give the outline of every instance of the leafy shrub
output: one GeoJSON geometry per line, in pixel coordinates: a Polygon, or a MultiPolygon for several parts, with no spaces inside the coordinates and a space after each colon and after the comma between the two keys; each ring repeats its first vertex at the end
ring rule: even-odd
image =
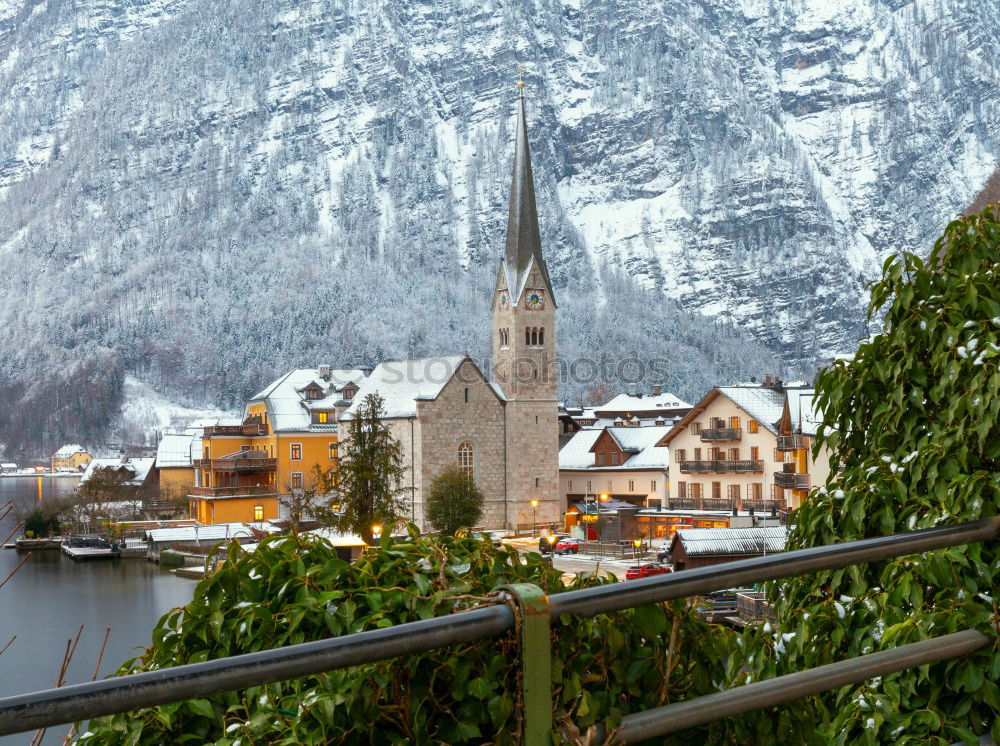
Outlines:
{"type": "MultiPolygon", "coordinates": [[[[166,614],[154,629],[152,647],[120,668],[118,675],[223,657],[424,619],[497,601],[488,595],[504,583],[534,582],[550,594],[565,590],[561,574],[535,554],[524,555],[471,538],[417,538],[412,527],[409,542],[383,545],[351,564],[337,558],[334,549],[324,540],[307,537],[268,539],[251,555],[231,546],[224,567],[198,584],[192,603],[166,614]]],[[[216,743],[220,745],[362,743],[520,743],[519,658],[516,636],[512,635],[255,688],[93,720],[80,745],[216,743]]],[[[722,659],[728,634],[701,621],[683,600],[590,618],[566,617],[552,624],[555,719],[562,741],[602,720],[613,730],[624,713],[715,690],[724,673],[722,659]]],[[[612,578],[578,578],[572,587],[612,582],[612,578]]]]}
{"type": "MultiPolygon", "coordinates": [[[[873,286],[870,315],[888,304],[884,332],[862,344],[852,362],[841,361],[820,373],[817,389],[826,424],[817,441],[830,445],[845,467],[799,509],[788,547],[799,548],[997,516],[1000,465],[1000,221],[989,211],[951,223],[927,262],[909,253],[885,262],[882,280],[873,286]]],[[[805,576],[771,585],[770,594],[782,610],[779,626],[764,638],[748,637],[756,677],[764,678],[971,628],[996,638],[1000,622],[995,596],[1000,579],[1000,547],[993,541],[805,576]]],[[[1000,741],[1000,645],[996,642],[974,655],[919,667],[782,708],[775,717],[747,717],[747,740],[834,744],[979,742],[972,736],[989,730],[1000,741]]],[[[734,671],[731,683],[744,683],[748,674],[734,671]]]]}
{"type": "Polygon", "coordinates": [[[427,518],[433,527],[445,534],[454,535],[459,529],[475,526],[480,520],[484,498],[483,493],[471,478],[456,465],[451,465],[442,471],[433,481],[427,499],[427,518]]]}

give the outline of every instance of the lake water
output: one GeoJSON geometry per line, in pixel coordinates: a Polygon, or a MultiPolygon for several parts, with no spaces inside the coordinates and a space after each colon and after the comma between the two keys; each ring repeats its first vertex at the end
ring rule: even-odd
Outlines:
{"type": "MultiPolygon", "coordinates": [[[[112,628],[98,677],[106,676],[135,654],[135,649],[150,644],[152,627],[165,612],[190,601],[195,581],[178,577],[143,559],[72,561],[57,551],[35,552],[27,562],[0,591],[0,648],[14,635],[18,637],[0,657],[0,698],[52,687],[65,654],[66,642],[85,626],[66,676],[66,685],[91,680],[106,627],[112,628]]],[[[38,478],[0,478],[0,505],[13,498],[21,502],[38,500],[38,478]]],[[[77,480],[42,478],[42,501],[72,491],[77,480]]],[[[0,582],[24,556],[12,550],[0,550],[0,582]]],[[[61,744],[69,726],[59,726],[49,730],[45,744],[61,744]]],[[[0,738],[2,746],[29,743],[30,733],[0,738]]],[[[16,525],[9,518],[0,525],[0,540],[16,525]]]]}

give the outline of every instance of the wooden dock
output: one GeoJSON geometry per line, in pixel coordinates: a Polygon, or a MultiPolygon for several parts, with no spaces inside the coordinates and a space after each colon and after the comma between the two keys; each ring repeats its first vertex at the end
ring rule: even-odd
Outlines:
{"type": "Polygon", "coordinates": [[[122,547],[120,552],[113,552],[111,548],[75,547],[65,544],[61,547],[63,554],[76,561],[80,561],[100,559],[111,559],[142,558],[146,556],[146,545],[122,547]]]}

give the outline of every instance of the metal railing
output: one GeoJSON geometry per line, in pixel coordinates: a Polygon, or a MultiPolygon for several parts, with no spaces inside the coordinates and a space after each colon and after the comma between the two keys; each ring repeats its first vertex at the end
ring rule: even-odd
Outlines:
{"type": "Polygon", "coordinates": [[[713,459],[711,460],[680,461],[680,473],[706,473],[710,472],[721,473],[763,472],[763,460],[735,460],[713,459]]]}
{"type": "Polygon", "coordinates": [[[251,496],[277,496],[275,485],[265,486],[235,486],[215,487],[193,486],[188,488],[187,492],[189,496],[226,497],[251,496]]]}
{"type": "Polygon", "coordinates": [[[780,487],[786,488],[803,489],[809,489],[810,485],[810,475],[805,473],[781,472],[775,472],[774,476],[775,484],[780,487]]]}
{"type": "MultiPolygon", "coordinates": [[[[549,743],[552,724],[549,629],[564,614],[590,616],[772,580],[976,542],[995,540],[1000,536],[1000,516],[969,523],[798,550],[618,583],[548,595],[532,585],[510,586],[496,604],[445,616],[280,648],[58,688],[0,699],[0,736],[240,689],[423,652],[448,645],[483,640],[505,634],[517,627],[513,602],[520,606],[525,713],[524,740],[528,746],[549,743]]],[[[779,704],[898,671],[967,654],[991,643],[991,638],[975,630],[966,630],[627,715],[615,735],[618,742],[629,743],[678,731],[730,716],[779,704]]]]}
{"type": "Polygon", "coordinates": [[[805,448],[805,438],[801,435],[788,435],[786,436],[778,436],[777,441],[776,450],[781,451],[793,451],[805,448]]]}

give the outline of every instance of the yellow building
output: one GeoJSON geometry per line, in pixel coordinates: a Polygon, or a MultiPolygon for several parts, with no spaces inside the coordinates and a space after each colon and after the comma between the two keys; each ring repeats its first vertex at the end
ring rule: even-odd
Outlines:
{"type": "Polygon", "coordinates": [[[69,444],[62,446],[50,459],[52,472],[61,470],[84,471],[92,460],[91,456],[80,444],[69,444]]]}
{"type": "Polygon", "coordinates": [[[366,373],[360,370],[336,370],[323,366],[316,369],[301,369],[290,372],[251,398],[245,406],[242,419],[205,426],[198,457],[193,460],[194,482],[188,495],[190,516],[204,524],[258,521],[282,518],[280,496],[314,486],[316,466],[325,471],[336,467],[338,455],[338,421],[340,413],[348,407],[366,373]]]}

